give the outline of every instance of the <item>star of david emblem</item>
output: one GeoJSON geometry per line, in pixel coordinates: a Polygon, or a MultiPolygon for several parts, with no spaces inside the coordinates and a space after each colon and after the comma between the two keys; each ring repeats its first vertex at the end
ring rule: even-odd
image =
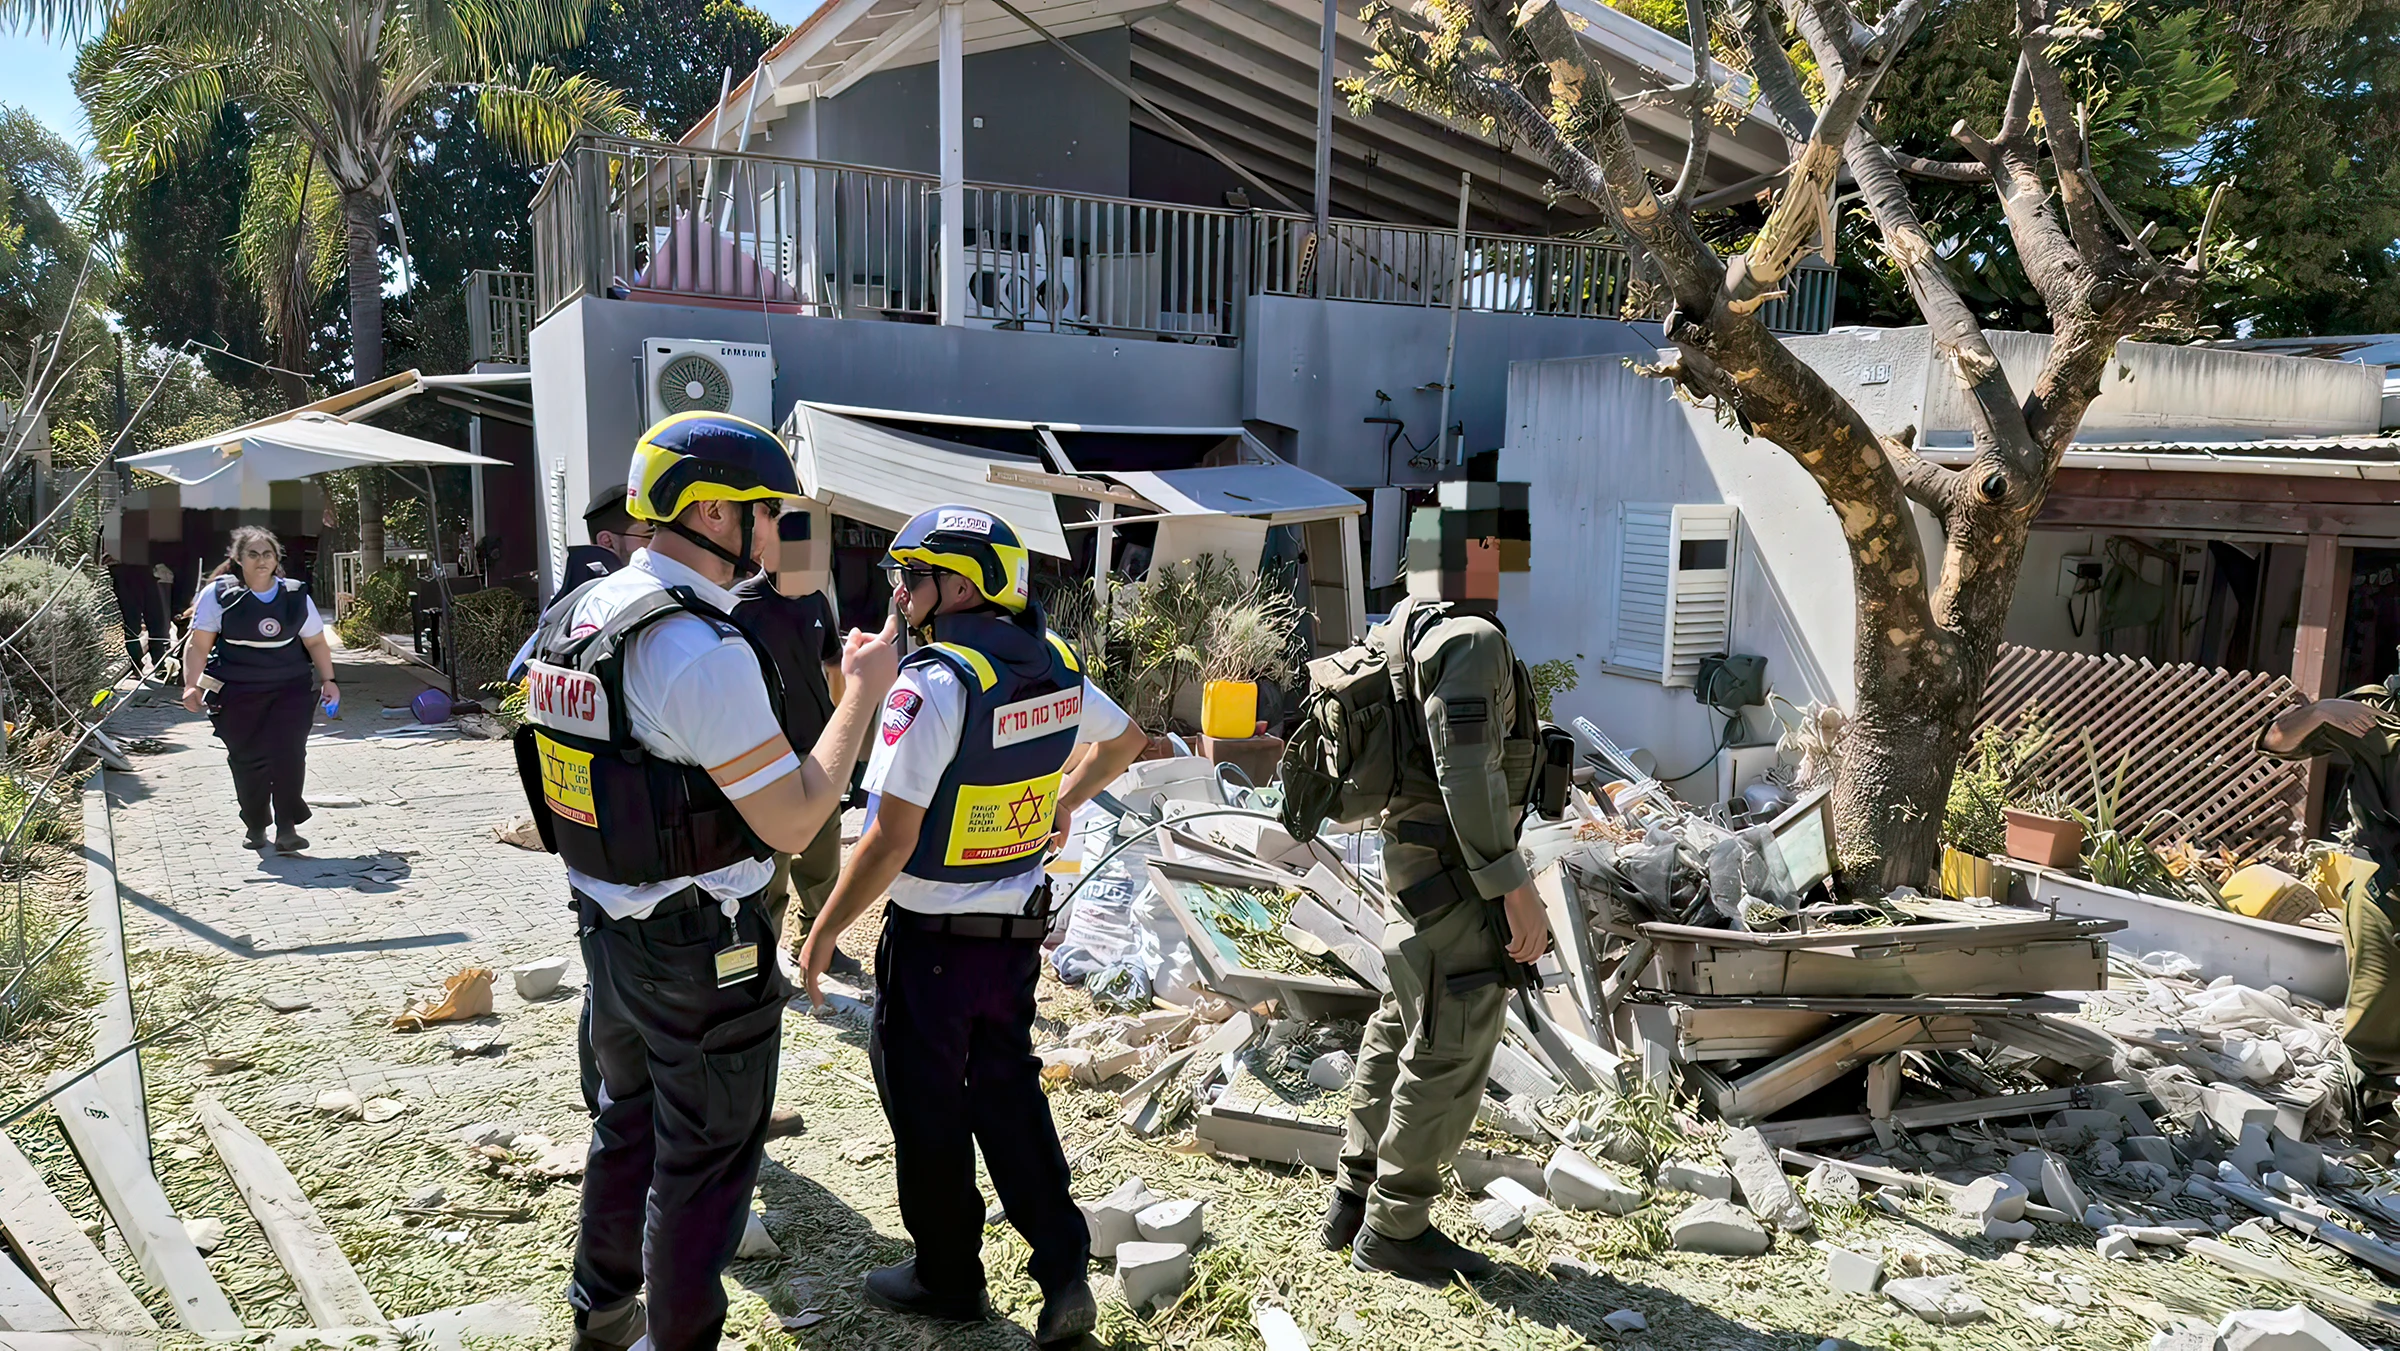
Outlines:
{"type": "Polygon", "coordinates": [[[1045,796],[1029,785],[1023,794],[1007,804],[1009,813],[1006,827],[1011,833],[1022,837],[1041,825],[1041,809],[1045,796]]]}

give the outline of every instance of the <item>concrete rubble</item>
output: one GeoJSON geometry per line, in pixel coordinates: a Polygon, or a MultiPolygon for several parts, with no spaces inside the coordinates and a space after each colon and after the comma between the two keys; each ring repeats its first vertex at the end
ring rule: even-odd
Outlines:
{"type": "Polygon", "coordinates": [[[1922,1321],[1942,1326],[1956,1325],[1980,1321],[1990,1316],[1988,1307],[1967,1288],[1962,1277],[1955,1275],[1910,1278],[1888,1282],[1881,1288],[1885,1297],[1922,1321]]]}
{"type": "Polygon", "coordinates": [[[1680,1251],[1729,1256],[1752,1256],[1769,1250],[1772,1237],[1751,1214],[1728,1200],[1702,1199],[1685,1208],[1668,1224],[1672,1246],[1680,1251]]]}
{"type": "Polygon", "coordinates": [[[1193,1250],[1182,1244],[1135,1241],[1119,1245],[1114,1251],[1117,1264],[1117,1277],[1126,1303],[1138,1310],[1180,1295],[1190,1282],[1193,1250]]]}
{"type": "Polygon", "coordinates": [[[1549,1198],[1562,1209],[1598,1211],[1614,1215],[1626,1214],[1640,1207],[1646,1199],[1640,1186],[1626,1182],[1573,1148],[1562,1147],[1554,1152],[1544,1170],[1544,1178],[1549,1198]]]}
{"type": "Polygon", "coordinates": [[[1734,1193],[1734,1180],[1731,1173],[1720,1165],[1704,1161],[1678,1159],[1661,1164],[1654,1182],[1659,1191],[1690,1194],[1709,1199],[1731,1200],[1734,1193]]]}
{"type": "Polygon", "coordinates": [[[1837,1246],[1827,1246],[1824,1282],[1835,1291],[1854,1294],[1874,1294],[1883,1280],[1884,1264],[1881,1254],[1863,1253],[1837,1246]]]}
{"type": "Polygon", "coordinates": [[[1139,1215],[1159,1203],[1160,1198],[1153,1195],[1139,1177],[1130,1177],[1100,1200],[1078,1203],[1087,1221],[1093,1255],[1103,1258],[1114,1257],[1122,1245],[1140,1241],[1139,1215]]]}

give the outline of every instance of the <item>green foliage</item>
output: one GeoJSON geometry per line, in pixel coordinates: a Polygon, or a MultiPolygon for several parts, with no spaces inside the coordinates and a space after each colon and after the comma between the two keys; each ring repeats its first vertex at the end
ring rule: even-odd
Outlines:
{"type": "Polygon", "coordinates": [[[1104,687],[1146,728],[1164,728],[1182,688],[1203,677],[1283,680],[1291,674],[1289,651],[1300,616],[1287,588],[1271,575],[1249,576],[1225,555],[1205,554],[1189,562],[1159,566],[1141,583],[1123,583],[1107,624],[1107,660],[1099,676],[1104,687]],[[1240,650],[1219,656],[1214,645],[1239,640],[1240,650]]]}
{"type": "Polygon", "coordinates": [[[522,596],[506,587],[492,587],[454,597],[450,605],[451,648],[460,688],[479,688],[504,677],[507,663],[532,627],[533,614],[522,596]]]}
{"type": "MultiPolygon", "coordinates": [[[[0,653],[0,676],[7,683],[7,718],[20,728],[63,726],[69,721],[69,710],[82,711],[122,658],[113,612],[102,586],[87,572],[62,566],[31,553],[0,559],[0,638],[17,635],[0,653]]],[[[13,813],[0,826],[14,824],[13,813]]]]}
{"type": "Polygon", "coordinates": [[[2005,811],[2023,790],[2024,768],[2048,742],[2048,728],[2037,712],[2029,715],[2013,733],[1999,727],[1986,727],[1954,774],[1945,811],[1943,840],[1971,856],[1982,857],[2005,851],[2005,811]]]}
{"type": "Polygon", "coordinates": [[[2088,731],[2078,730],[2082,753],[2091,781],[2094,805],[2090,812],[2069,808],[2067,814],[2084,827],[2083,864],[2086,874],[2099,885],[2176,899],[2191,899],[2149,840],[2145,829],[2128,825],[2121,819],[2122,798],[2132,753],[2122,755],[2112,775],[2105,776],[2088,731]]]}
{"type": "Polygon", "coordinates": [[[410,624],[414,576],[400,564],[395,561],[362,581],[345,614],[334,626],[347,647],[374,648],[381,634],[405,632],[410,624]]]}
{"type": "MultiPolygon", "coordinates": [[[[8,386],[22,386],[30,380],[20,369],[35,342],[46,341],[63,320],[72,320],[73,347],[100,336],[97,301],[108,293],[111,282],[104,255],[92,257],[95,272],[84,279],[80,310],[70,317],[67,305],[89,254],[90,234],[84,215],[86,188],[84,157],[25,109],[0,103],[0,367],[9,373],[8,386]]],[[[0,396],[18,397],[16,387],[0,387],[0,396]]]]}
{"type": "MultiPolygon", "coordinates": [[[[1528,669],[1534,693],[1538,716],[1546,720],[1553,717],[1553,700],[1557,695],[1570,692],[1578,686],[1580,677],[1574,662],[1562,657],[1529,664],[1528,669]]],[[[1582,654],[1576,654],[1579,661],[1582,654]]]]}
{"type": "MultiPolygon", "coordinates": [[[[2057,45],[2052,51],[2073,94],[2088,106],[2092,161],[2097,178],[2130,220],[2159,226],[2149,246],[2162,253],[2187,247],[2215,184],[2231,180],[2214,237],[2223,247],[2201,295],[2202,320],[2224,336],[2388,331],[2400,325],[2400,262],[2389,246],[2400,234],[2400,166],[2387,131],[2400,116],[2400,5],[2276,5],[2264,0],[2104,0],[2077,13],[2106,36],[2057,45]]],[[[2009,0],[1967,0],[1942,7],[1878,90],[1878,128],[1895,148],[1948,162],[1965,158],[1949,131],[1960,118],[1988,136],[1998,125],[2014,67],[2016,6],[2009,0]]],[[[1992,188],[1915,178],[1909,188],[1980,319],[1997,326],[2047,331],[2049,316],[2019,267],[1992,188]]],[[[1847,323],[1922,323],[1862,210],[1842,221],[1840,307],[1847,323]]]]}

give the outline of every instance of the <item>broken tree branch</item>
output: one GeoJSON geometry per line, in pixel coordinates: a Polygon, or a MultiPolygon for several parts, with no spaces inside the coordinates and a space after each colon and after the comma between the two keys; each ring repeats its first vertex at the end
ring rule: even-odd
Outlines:
{"type": "Polygon", "coordinates": [[[1669,194],[1669,209],[1679,215],[1686,214],[1703,176],[1708,161],[1717,88],[1705,0],[1684,0],[1688,43],[1695,71],[1690,86],[1686,153],[1681,170],[1669,194]]]}
{"type": "MultiPolygon", "coordinates": [[[[1873,39],[1877,54],[1872,63],[1842,78],[1821,112],[1808,143],[1792,167],[1789,182],[1747,252],[1729,265],[1726,283],[1727,303],[1740,312],[1755,309],[1817,239],[1830,255],[1833,237],[1831,194],[1847,137],[1864,115],[1874,90],[1929,8],[1929,0],[1900,0],[1873,39]]],[[[1822,63],[1841,69],[1846,59],[1837,48],[1851,37],[1846,27],[1841,36],[1810,39],[1822,63]]],[[[1836,0],[1811,0],[1811,5],[1832,5],[1848,21],[1848,10],[1836,0]]],[[[1804,34],[1824,29],[1825,23],[1804,20],[1804,34]]]]}

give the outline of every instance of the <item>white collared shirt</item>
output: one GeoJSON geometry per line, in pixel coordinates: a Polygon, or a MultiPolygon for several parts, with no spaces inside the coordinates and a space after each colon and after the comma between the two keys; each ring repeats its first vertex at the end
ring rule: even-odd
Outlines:
{"type": "MultiPolygon", "coordinates": [[[[749,796],[800,767],[775,716],[754,649],[743,637],[725,635],[700,617],[681,613],[656,622],[635,637],[623,660],[623,685],[629,724],[635,740],[651,753],[671,762],[703,766],[731,800],[749,796]]],[[[594,631],[626,606],[657,588],[684,586],[710,606],[729,613],[736,602],[730,592],[677,561],[643,549],[625,567],[589,587],[575,602],[569,634],[594,631]]],[[[613,919],[642,918],[661,900],[694,883],[719,900],[735,900],[763,889],[773,872],[770,859],[742,861],[694,878],[678,878],[637,886],[604,882],[569,868],[570,884],[599,903],[613,919]]]]}

